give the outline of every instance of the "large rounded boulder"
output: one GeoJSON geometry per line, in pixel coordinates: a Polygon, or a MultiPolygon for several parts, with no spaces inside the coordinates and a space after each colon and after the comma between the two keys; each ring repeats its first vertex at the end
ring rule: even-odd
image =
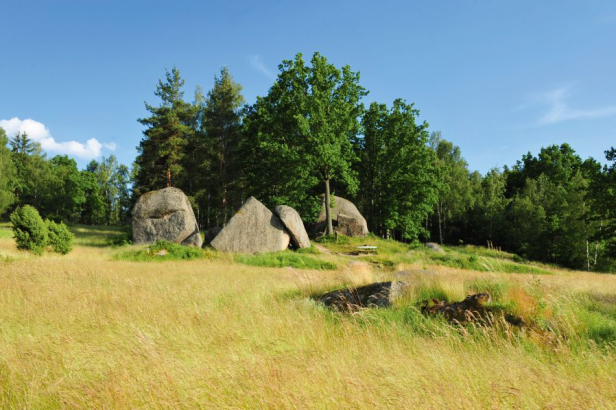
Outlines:
{"type": "Polygon", "coordinates": [[[223,252],[256,253],[274,252],[285,250],[289,246],[290,238],[282,221],[254,197],[250,197],[211,242],[212,247],[223,252]]]}
{"type": "Polygon", "coordinates": [[[151,244],[160,240],[198,247],[202,246],[202,239],[199,233],[198,225],[191,205],[187,197],[180,189],[170,187],[163,189],[149,192],[144,194],[139,198],[132,211],[132,220],[133,242],[137,244],[151,244]]]}
{"type": "MultiPolygon", "coordinates": [[[[368,228],[366,220],[360,213],[356,206],[349,200],[336,196],[332,196],[332,201],[334,206],[330,208],[335,233],[336,232],[349,236],[365,237],[368,233],[368,228]]],[[[323,201],[323,205],[317,221],[312,230],[315,235],[319,235],[324,233],[327,225],[326,216],[325,201],[323,201]]]]}
{"type": "Polygon", "coordinates": [[[294,208],[284,205],[279,205],[274,209],[274,213],[279,217],[289,232],[293,247],[297,249],[306,248],[310,248],[311,243],[299,213],[294,208]]]}

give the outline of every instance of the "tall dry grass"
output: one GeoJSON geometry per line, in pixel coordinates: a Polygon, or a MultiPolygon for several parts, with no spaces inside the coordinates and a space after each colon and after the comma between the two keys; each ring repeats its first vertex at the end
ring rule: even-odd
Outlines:
{"type": "MultiPolygon", "coordinates": [[[[499,408],[611,408],[616,397],[616,362],[613,350],[603,345],[548,344],[523,337],[509,339],[500,335],[466,335],[459,329],[437,320],[428,323],[424,332],[412,327],[412,306],[407,306],[408,321],[377,311],[364,311],[354,315],[332,314],[307,296],[324,289],[387,279],[391,273],[360,264],[346,265],[336,271],[320,271],[247,267],[228,260],[151,263],[112,261],[112,251],[104,248],[77,246],[73,253],[65,257],[49,255],[39,258],[17,252],[9,239],[0,239],[0,254],[12,256],[13,262],[0,262],[0,408],[499,408]]],[[[463,297],[467,290],[481,281],[508,284],[504,297],[520,300],[538,288],[547,300],[562,304],[579,293],[616,294],[616,277],[567,272],[541,277],[540,282],[528,275],[500,275],[435,266],[432,274],[416,278],[416,292],[439,285],[450,298],[463,297]]],[[[407,302],[421,296],[409,294],[407,302]]]]}

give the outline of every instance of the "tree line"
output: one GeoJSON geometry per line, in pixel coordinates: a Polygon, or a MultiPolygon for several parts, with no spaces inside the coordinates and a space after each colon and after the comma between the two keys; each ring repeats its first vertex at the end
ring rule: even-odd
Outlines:
{"type": "Polygon", "coordinates": [[[181,188],[190,199],[201,228],[222,226],[251,194],[270,207],[284,203],[298,210],[307,224],[315,222],[324,201],[335,195],[353,200],[367,220],[371,232],[378,236],[411,242],[429,240],[447,244],[473,244],[491,246],[516,253],[525,258],[587,270],[614,271],[616,267],[616,154],[614,147],[606,151],[607,166],[591,158],[582,160],[568,144],[545,147],[535,156],[529,153],[513,166],[490,170],[486,175],[470,171],[459,148],[436,132],[429,133],[428,123],[419,119],[419,110],[401,98],[387,104],[374,102],[366,107],[362,100],[369,92],[360,85],[360,76],[348,66],[337,68],[316,52],[308,63],[301,54],[282,62],[276,79],[266,95],[247,106],[240,86],[225,66],[214,79],[213,87],[206,94],[198,87],[191,102],[184,99],[184,82],[177,67],[166,73],[156,86],[157,105],[145,103],[149,116],[139,120],[145,128],[132,171],[111,157],[91,164],[81,172],[68,157],[45,158],[32,142],[19,147],[23,135],[14,137],[0,155],[0,213],[8,202],[33,204],[45,215],[51,215],[70,222],[115,224],[127,222],[132,201],[145,192],[170,186],[181,188]]]}
{"type": "Polygon", "coordinates": [[[21,132],[9,138],[4,130],[0,127],[0,216],[7,214],[18,208],[28,205],[35,207],[44,217],[52,221],[96,225],[126,224],[129,220],[131,203],[131,176],[128,167],[119,163],[113,155],[107,158],[103,157],[100,162],[92,160],[83,171],[78,170],[77,163],[66,155],[60,155],[48,158],[41,148],[40,144],[30,139],[26,133],[21,132]]]}

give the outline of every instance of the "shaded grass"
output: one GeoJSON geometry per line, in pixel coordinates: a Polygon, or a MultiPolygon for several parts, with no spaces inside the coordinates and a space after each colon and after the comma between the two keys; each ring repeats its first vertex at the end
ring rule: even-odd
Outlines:
{"type": "Polygon", "coordinates": [[[299,253],[288,251],[284,251],[282,252],[251,255],[238,254],[233,257],[238,262],[249,266],[268,267],[273,267],[277,268],[286,267],[301,269],[334,270],[338,267],[334,263],[318,259],[307,255],[303,253],[299,253]]]}
{"type": "Polygon", "coordinates": [[[74,246],[100,247],[99,248],[110,246],[109,243],[119,238],[123,238],[126,234],[126,228],[117,226],[98,226],[74,225],[69,227],[69,229],[75,236],[74,246]]]}

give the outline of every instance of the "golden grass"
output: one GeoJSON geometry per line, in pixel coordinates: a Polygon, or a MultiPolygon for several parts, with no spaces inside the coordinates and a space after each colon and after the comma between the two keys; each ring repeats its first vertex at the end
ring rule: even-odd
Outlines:
{"type": "MultiPolygon", "coordinates": [[[[249,267],[226,260],[155,263],[112,261],[113,249],[79,246],[70,255],[35,257],[16,251],[10,239],[0,239],[0,255],[10,255],[14,262],[0,262],[0,407],[7,408],[466,408],[613,408],[616,397],[616,362],[613,350],[592,345],[579,351],[566,344],[553,346],[498,337],[451,337],[460,330],[444,324],[442,333],[426,334],[412,333],[402,322],[388,321],[371,327],[365,323],[375,311],[365,311],[355,315],[332,314],[305,295],[346,284],[360,284],[388,278],[392,273],[373,270],[369,265],[353,264],[338,256],[318,255],[327,260],[346,261],[338,271],[319,271],[249,267]]],[[[562,295],[580,292],[616,293],[616,276],[564,271],[538,278],[527,275],[508,275],[458,270],[441,266],[429,266],[435,272],[417,279],[437,282],[453,297],[463,297],[468,283],[477,280],[505,280],[511,283],[509,298],[526,302],[520,306],[533,308],[532,290],[540,287],[549,300],[562,300],[562,295]]],[[[422,266],[400,265],[403,269],[422,266]]]]}

